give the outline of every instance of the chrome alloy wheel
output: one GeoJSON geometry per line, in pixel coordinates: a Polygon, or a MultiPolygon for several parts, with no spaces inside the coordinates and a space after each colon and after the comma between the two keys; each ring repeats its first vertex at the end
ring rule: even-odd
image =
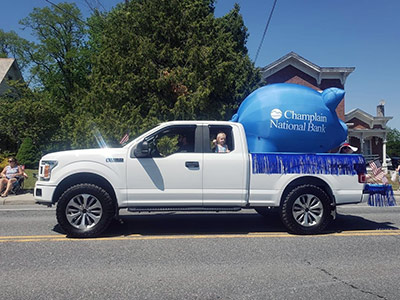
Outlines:
{"type": "Polygon", "coordinates": [[[74,227],[78,229],[83,230],[89,229],[93,227],[101,220],[103,212],[102,206],[100,202],[97,198],[92,195],[88,194],[78,194],[71,199],[68,203],[65,211],[68,222],[74,227]]]}
{"type": "Polygon", "coordinates": [[[317,225],[321,220],[323,216],[324,211],[322,202],[317,196],[310,194],[303,194],[296,199],[292,207],[292,214],[297,223],[305,227],[311,227],[317,225]]]}

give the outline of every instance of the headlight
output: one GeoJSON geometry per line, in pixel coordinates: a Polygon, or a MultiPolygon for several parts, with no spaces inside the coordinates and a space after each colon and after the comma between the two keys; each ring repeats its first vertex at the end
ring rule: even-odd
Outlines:
{"type": "Polygon", "coordinates": [[[54,160],[42,160],[40,164],[39,174],[41,179],[45,180],[49,180],[51,176],[51,172],[54,167],[56,167],[58,162],[54,160]]]}

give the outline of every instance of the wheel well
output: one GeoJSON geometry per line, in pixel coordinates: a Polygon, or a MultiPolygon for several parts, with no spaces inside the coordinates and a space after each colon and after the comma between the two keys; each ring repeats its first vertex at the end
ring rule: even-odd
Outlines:
{"type": "Polygon", "coordinates": [[[308,184],[314,185],[320,188],[328,195],[330,199],[332,204],[335,205],[335,198],[331,189],[329,185],[323,180],[319,178],[310,176],[303,176],[305,177],[301,177],[294,180],[288,185],[286,187],[282,194],[280,205],[282,204],[283,199],[285,199],[288,194],[296,187],[301,185],[308,184]]]}
{"type": "Polygon", "coordinates": [[[52,202],[56,203],[64,191],[70,187],[76,184],[85,183],[90,183],[98,186],[102,188],[107,191],[110,196],[117,207],[117,202],[116,195],[114,189],[108,180],[96,174],[90,173],[80,173],[74,174],[69,176],[64,179],[58,184],[56,189],[53,195],[52,202]]]}

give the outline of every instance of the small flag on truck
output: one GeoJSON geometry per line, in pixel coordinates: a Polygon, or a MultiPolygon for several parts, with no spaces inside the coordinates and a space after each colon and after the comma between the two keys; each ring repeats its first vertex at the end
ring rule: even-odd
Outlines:
{"type": "Polygon", "coordinates": [[[126,133],[122,138],[119,143],[122,145],[126,143],[129,139],[129,133],[126,133]]]}

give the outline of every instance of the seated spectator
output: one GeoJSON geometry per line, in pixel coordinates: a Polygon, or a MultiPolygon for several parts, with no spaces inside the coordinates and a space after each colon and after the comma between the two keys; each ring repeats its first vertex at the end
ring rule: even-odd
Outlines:
{"type": "Polygon", "coordinates": [[[215,145],[213,148],[213,152],[222,153],[229,153],[230,151],[226,143],[226,134],[222,132],[219,132],[215,140],[213,140],[213,144],[215,145]]]}
{"type": "Polygon", "coordinates": [[[20,176],[24,176],[24,173],[21,167],[17,164],[17,160],[13,157],[10,157],[8,161],[9,165],[6,166],[1,173],[0,186],[0,193],[3,192],[0,196],[3,197],[7,197],[9,192],[11,191],[13,184],[17,181],[20,176]]]}

